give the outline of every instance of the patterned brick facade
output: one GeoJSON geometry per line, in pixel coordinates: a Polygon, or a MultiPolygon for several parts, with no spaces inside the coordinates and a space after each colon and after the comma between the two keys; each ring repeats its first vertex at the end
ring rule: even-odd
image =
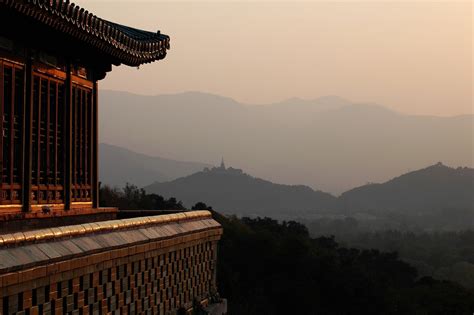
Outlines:
{"type": "Polygon", "coordinates": [[[217,244],[223,231],[220,225],[212,219],[208,211],[199,211],[177,214],[102,222],[93,227],[87,224],[63,228],[64,234],[44,233],[45,230],[34,231],[39,238],[31,238],[31,234],[0,236],[3,245],[0,249],[0,314],[174,314],[191,309],[195,302],[205,304],[216,294],[216,281],[215,276],[217,253],[217,244]]]}

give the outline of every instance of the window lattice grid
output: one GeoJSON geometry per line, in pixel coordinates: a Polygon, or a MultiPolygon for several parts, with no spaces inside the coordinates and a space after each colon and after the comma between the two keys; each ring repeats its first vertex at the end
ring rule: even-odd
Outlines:
{"type": "Polygon", "coordinates": [[[0,116],[2,120],[0,142],[0,173],[0,204],[20,204],[21,192],[22,168],[22,138],[23,134],[24,84],[24,70],[22,66],[3,61],[0,61],[0,116]]]}
{"type": "Polygon", "coordinates": [[[43,75],[35,73],[33,76],[32,89],[32,158],[32,204],[56,204],[63,203],[64,193],[64,171],[65,123],[66,119],[65,112],[65,85],[63,81],[43,75]]]}
{"type": "Polygon", "coordinates": [[[77,201],[87,202],[92,200],[92,184],[92,174],[91,170],[92,162],[92,157],[91,153],[92,145],[92,120],[93,122],[92,90],[88,88],[77,85],[73,85],[72,92],[72,138],[73,142],[72,167],[72,201],[79,202],[77,201]]]}

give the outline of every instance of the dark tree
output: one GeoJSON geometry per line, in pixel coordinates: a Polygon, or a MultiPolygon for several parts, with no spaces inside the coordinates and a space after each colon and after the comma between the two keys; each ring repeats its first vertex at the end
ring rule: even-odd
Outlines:
{"type": "Polygon", "coordinates": [[[206,204],[202,202],[199,202],[195,204],[191,209],[192,210],[213,210],[213,208],[211,206],[207,206],[206,204]]]}
{"type": "Polygon", "coordinates": [[[166,199],[159,195],[155,194],[147,194],[144,189],[140,189],[136,186],[128,184],[122,189],[112,188],[108,186],[100,187],[100,202],[101,206],[112,207],[116,207],[122,210],[186,210],[181,201],[177,201],[176,198],[172,198],[166,199]]]}

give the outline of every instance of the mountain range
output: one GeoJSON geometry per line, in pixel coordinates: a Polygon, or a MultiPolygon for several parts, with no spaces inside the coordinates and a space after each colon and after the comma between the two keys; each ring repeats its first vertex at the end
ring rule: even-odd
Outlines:
{"type": "Polygon", "coordinates": [[[408,173],[392,179],[382,184],[368,184],[348,191],[342,194],[338,199],[343,207],[352,211],[361,210],[379,210],[379,209],[409,213],[418,212],[431,212],[439,210],[460,209],[470,209],[474,210],[474,169],[465,167],[451,168],[446,166],[441,163],[438,163],[429,167],[408,173]]]}
{"type": "Polygon", "coordinates": [[[453,168],[438,163],[429,167],[408,173],[381,184],[369,184],[348,191],[338,197],[300,185],[285,185],[277,184],[251,176],[238,169],[221,167],[206,169],[200,172],[168,182],[155,183],[144,188],[148,193],[156,193],[168,198],[175,197],[189,207],[198,202],[204,202],[225,213],[242,215],[293,216],[326,215],[330,214],[353,213],[368,211],[383,214],[389,212],[414,215],[424,211],[432,212],[453,209],[474,211],[474,169],[465,167],[453,168]]]}
{"type": "MultiPolygon", "coordinates": [[[[474,116],[440,117],[404,115],[375,104],[358,104],[333,96],[310,100],[292,99],[279,103],[264,105],[245,105],[228,98],[204,93],[191,92],[172,95],[144,96],[121,92],[103,91],[100,96],[101,142],[129,148],[134,151],[173,160],[202,162],[209,165],[224,156],[231,164],[247,171],[254,176],[285,184],[300,184],[337,194],[369,182],[382,182],[403,173],[442,161],[450,165],[463,165],[473,168],[473,136],[474,116]]],[[[166,174],[156,174],[157,179],[166,179],[166,174]]]]}
{"type": "Polygon", "coordinates": [[[205,170],[191,175],[168,182],[160,183],[155,183],[146,187],[145,190],[150,193],[156,193],[164,196],[175,197],[189,207],[198,202],[202,201],[225,213],[238,214],[257,214],[278,215],[292,213],[301,215],[311,213],[314,209],[329,210],[333,208],[336,198],[330,194],[314,190],[306,186],[300,185],[287,185],[277,184],[245,174],[240,170],[232,168],[227,169],[220,167],[205,170]]]}
{"type": "Polygon", "coordinates": [[[202,163],[178,161],[159,157],[142,154],[117,146],[102,143],[98,146],[100,151],[99,158],[99,175],[101,183],[114,187],[124,187],[127,183],[142,187],[150,184],[156,181],[168,181],[197,172],[210,165],[202,163]]]}

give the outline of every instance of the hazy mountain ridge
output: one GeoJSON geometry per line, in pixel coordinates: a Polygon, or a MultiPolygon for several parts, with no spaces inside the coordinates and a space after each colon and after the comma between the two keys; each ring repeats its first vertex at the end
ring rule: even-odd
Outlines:
{"type": "Polygon", "coordinates": [[[369,181],[381,182],[413,168],[421,168],[441,160],[450,165],[464,165],[472,167],[472,131],[474,116],[448,117],[414,116],[404,115],[377,105],[354,104],[336,97],[329,97],[313,100],[289,100],[271,105],[243,105],[229,98],[194,92],[173,95],[143,96],[119,92],[104,91],[101,95],[101,123],[101,141],[125,147],[152,155],[161,155],[171,159],[210,162],[223,156],[233,164],[256,176],[276,182],[291,184],[302,184],[332,192],[339,193],[369,181]]]}
{"type": "Polygon", "coordinates": [[[342,194],[339,199],[344,207],[349,210],[385,210],[398,211],[409,213],[415,211],[429,212],[446,209],[470,209],[474,210],[474,169],[465,167],[452,168],[439,163],[423,169],[404,174],[382,184],[370,184],[355,188],[342,194]]]}
{"type": "Polygon", "coordinates": [[[389,211],[405,214],[416,214],[420,211],[430,212],[453,209],[474,210],[474,169],[468,168],[451,168],[441,164],[437,164],[426,168],[405,174],[381,184],[370,184],[355,188],[342,194],[339,198],[320,191],[315,191],[304,185],[285,185],[277,184],[245,174],[241,170],[216,168],[200,172],[168,182],[153,184],[144,188],[149,192],[157,193],[166,197],[175,197],[183,201],[185,205],[190,206],[201,201],[211,205],[215,208],[226,213],[243,214],[274,215],[286,215],[337,214],[340,210],[349,211],[370,211],[382,213],[389,211]]]}
{"type": "Polygon", "coordinates": [[[174,196],[190,207],[201,200],[211,205],[216,209],[225,213],[251,214],[266,215],[292,212],[300,214],[311,213],[314,209],[327,210],[333,208],[336,198],[330,194],[314,190],[306,186],[300,185],[287,185],[277,184],[258,178],[253,177],[239,170],[231,168],[226,169],[218,168],[212,168],[173,181],[162,183],[155,183],[144,188],[148,192],[157,193],[164,196],[174,196]]]}
{"type": "Polygon", "coordinates": [[[191,174],[203,169],[209,165],[202,163],[178,161],[138,153],[124,148],[103,143],[99,144],[100,156],[99,154],[100,162],[99,174],[101,182],[108,185],[122,187],[127,183],[133,184],[141,187],[159,181],[167,181],[191,174]]]}

